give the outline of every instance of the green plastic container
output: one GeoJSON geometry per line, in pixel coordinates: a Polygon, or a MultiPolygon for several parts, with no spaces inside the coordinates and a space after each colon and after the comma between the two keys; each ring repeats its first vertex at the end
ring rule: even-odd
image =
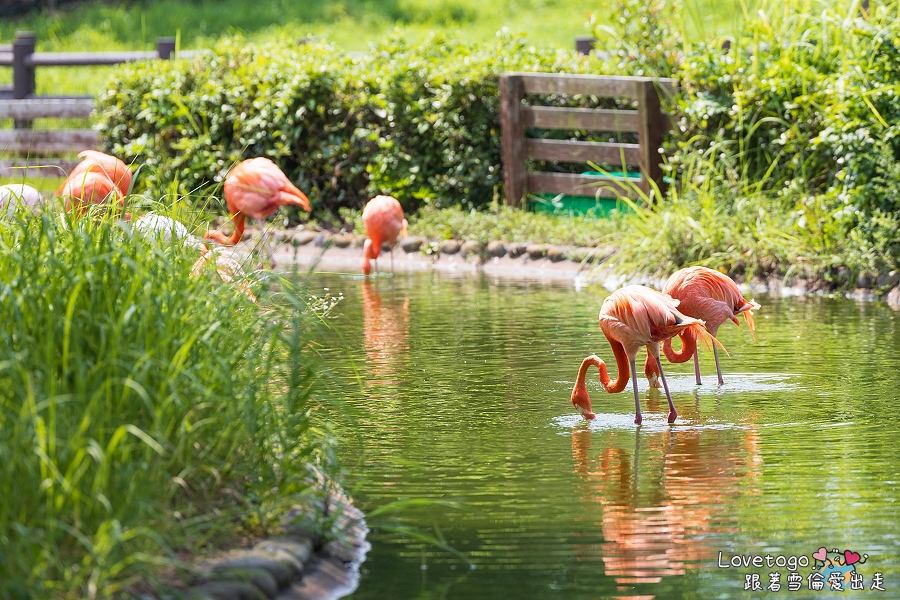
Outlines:
{"type": "MultiPolygon", "coordinates": [[[[526,203],[527,210],[537,213],[571,216],[591,216],[597,218],[607,218],[614,209],[620,212],[631,212],[631,208],[624,202],[615,198],[597,198],[590,196],[581,196],[557,195],[546,193],[531,194],[526,203]]],[[[589,171],[581,175],[605,175],[616,178],[640,179],[640,173],[634,173],[612,172],[604,173],[589,171]]]]}

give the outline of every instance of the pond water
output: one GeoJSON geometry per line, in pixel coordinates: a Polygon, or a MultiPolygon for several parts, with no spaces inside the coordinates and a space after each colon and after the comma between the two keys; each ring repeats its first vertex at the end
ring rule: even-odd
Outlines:
{"type": "Polygon", "coordinates": [[[725,385],[717,388],[712,353],[700,353],[704,385],[694,386],[692,364],[664,364],[679,416],[674,426],[666,423],[666,400],[640,379],[645,424],[633,425],[633,393],[606,394],[592,369],[588,385],[597,419],[589,423],[578,416],[569,399],[580,360],[592,352],[613,363],[611,351],[596,321],[606,290],[431,274],[365,280],[350,275],[316,274],[310,279],[313,292],[345,295],[321,343],[349,404],[344,412],[335,409],[341,461],[360,482],[351,493],[366,512],[401,500],[424,499],[454,504],[413,505],[398,514],[371,518],[370,550],[354,599],[417,598],[553,599],[759,597],[772,583],[771,573],[778,573],[781,596],[814,597],[809,576],[832,573],[811,557],[820,548],[861,555],[852,568],[863,577],[864,592],[846,591],[841,597],[879,595],[870,589],[880,573],[885,597],[900,597],[900,446],[897,431],[900,421],[900,316],[884,305],[839,299],[754,296],[761,304],[755,343],[746,326],[723,325],[719,338],[731,354],[722,358],[725,385]],[[464,555],[471,564],[451,552],[394,529],[399,523],[437,538],[464,555]],[[792,564],[803,581],[800,590],[789,590],[792,564]],[[723,567],[759,556],[763,566],[723,567]]]}

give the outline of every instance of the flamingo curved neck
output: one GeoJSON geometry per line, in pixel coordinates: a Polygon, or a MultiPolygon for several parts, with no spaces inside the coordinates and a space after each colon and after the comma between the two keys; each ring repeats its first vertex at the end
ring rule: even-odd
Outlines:
{"type": "Polygon", "coordinates": [[[609,393],[618,393],[625,389],[629,381],[630,373],[629,362],[624,348],[621,343],[611,340],[609,341],[616,359],[617,377],[615,381],[611,381],[606,364],[604,361],[595,355],[588,356],[583,361],[579,369],[578,376],[576,382],[576,388],[582,388],[587,389],[585,383],[588,369],[593,365],[597,367],[599,371],[599,379],[605,390],[609,393]]]}
{"type": "Polygon", "coordinates": [[[225,245],[235,245],[242,239],[245,228],[245,215],[242,213],[237,213],[233,218],[235,228],[233,233],[230,237],[226,236],[220,231],[212,230],[206,232],[203,239],[210,239],[218,243],[225,245]]]}
{"type": "Polygon", "coordinates": [[[686,330],[679,333],[678,336],[681,340],[682,346],[680,351],[675,351],[672,345],[672,338],[663,341],[663,352],[670,363],[681,363],[689,361],[696,351],[696,338],[691,330],[686,330]]]}
{"type": "Polygon", "coordinates": [[[617,376],[616,381],[610,382],[609,376],[606,372],[605,364],[601,372],[600,378],[601,382],[608,393],[617,393],[623,391],[629,382],[630,374],[629,360],[624,347],[620,342],[613,340],[609,340],[614,355],[616,360],[617,376]]]}

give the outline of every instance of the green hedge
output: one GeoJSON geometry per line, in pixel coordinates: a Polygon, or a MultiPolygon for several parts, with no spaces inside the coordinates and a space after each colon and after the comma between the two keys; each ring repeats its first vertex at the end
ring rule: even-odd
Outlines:
{"type": "Polygon", "coordinates": [[[137,180],[157,195],[171,191],[173,181],[182,195],[212,182],[221,182],[229,167],[245,156],[271,156],[311,198],[315,209],[335,213],[338,207],[359,208],[372,194],[395,194],[409,210],[422,204],[480,206],[492,201],[501,182],[498,74],[505,71],[598,72],[601,62],[566,51],[539,50],[520,38],[500,34],[494,41],[473,49],[436,37],[414,45],[391,39],[360,57],[351,57],[331,46],[321,44],[252,46],[239,39],[228,40],[190,60],[134,64],[121,69],[98,98],[99,128],[107,151],[148,166],[137,180]]]}
{"type": "Polygon", "coordinates": [[[900,242],[894,233],[900,217],[900,86],[900,22],[895,18],[900,5],[896,0],[872,3],[870,14],[862,15],[859,2],[848,0],[788,0],[758,13],[750,12],[725,51],[722,38],[685,42],[673,33],[683,20],[680,0],[617,0],[617,12],[624,15],[615,28],[596,27],[596,33],[616,60],[616,69],[623,74],[650,74],[674,77],[680,82],[679,108],[681,132],[670,140],[667,165],[673,178],[708,188],[725,203],[733,206],[762,194],[779,201],[778,212],[790,217],[791,229],[837,264],[850,248],[872,257],[867,261],[873,269],[893,269],[900,263],[900,242]]]}

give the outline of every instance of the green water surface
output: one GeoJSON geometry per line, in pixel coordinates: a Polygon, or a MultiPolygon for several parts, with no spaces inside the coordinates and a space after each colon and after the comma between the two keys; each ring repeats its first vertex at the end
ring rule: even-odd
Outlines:
{"type": "Polygon", "coordinates": [[[391,529],[398,517],[371,518],[370,550],[354,599],[451,598],[579,599],[618,598],[900,597],[900,517],[897,487],[900,468],[898,347],[900,343],[900,315],[883,304],[820,297],[784,298],[760,295],[755,343],[746,326],[723,325],[719,337],[731,355],[722,359],[725,386],[717,387],[711,352],[700,354],[704,385],[695,387],[691,363],[665,366],[679,417],[672,427],[666,423],[666,400],[640,380],[645,423],[634,426],[632,387],[612,396],[601,389],[593,369],[588,385],[597,419],[590,423],[580,418],[568,400],[581,359],[592,352],[612,362],[611,349],[596,324],[605,289],[426,274],[364,280],[356,276],[320,274],[311,277],[312,292],[345,296],[320,343],[350,406],[345,413],[335,410],[342,462],[360,482],[352,494],[366,512],[399,500],[426,499],[456,502],[458,509],[435,505],[408,508],[399,519],[461,551],[472,565],[452,553],[391,529]],[[804,581],[800,591],[788,590],[789,568],[720,568],[734,557],[810,557],[821,547],[869,555],[854,567],[864,576],[865,592],[813,592],[808,589],[811,567],[796,569],[804,581]],[[869,590],[876,572],[883,576],[885,593],[869,590]],[[745,590],[748,576],[758,575],[762,591],[745,590]],[[782,586],[780,592],[765,592],[777,571],[782,586]]]}

